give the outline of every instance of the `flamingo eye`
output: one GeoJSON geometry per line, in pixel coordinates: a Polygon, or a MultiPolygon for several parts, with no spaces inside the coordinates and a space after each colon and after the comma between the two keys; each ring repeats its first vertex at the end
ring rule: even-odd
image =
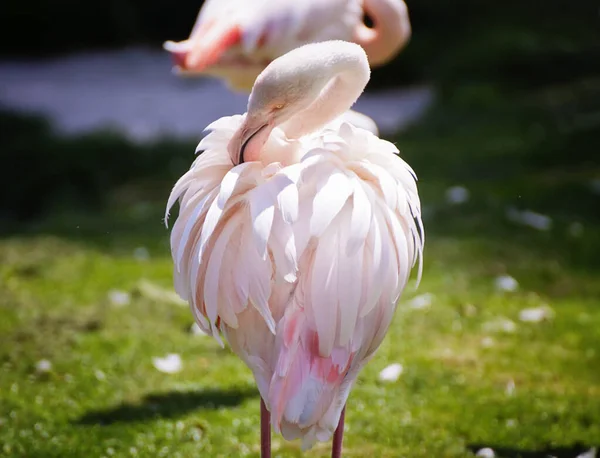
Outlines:
{"type": "Polygon", "coordinates": [[[283,108],[285,106],[282,104],[276,104],[275,106],[274,104],[274,109],[277,110],[279,110],[283,108]]]}

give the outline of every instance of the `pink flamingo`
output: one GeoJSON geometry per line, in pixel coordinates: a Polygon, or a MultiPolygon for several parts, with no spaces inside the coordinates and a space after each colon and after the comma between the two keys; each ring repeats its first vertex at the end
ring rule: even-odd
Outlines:
{"type": "Polygon", "coordinates": [[[200,11],[190,36],[187,40],[178,43],[167,41],[164,48],[173,53],[178,70],[185,75],[202,73],[225,79],[231,88],[249,91],[258,75],[270,61],[304,44],[337,39],[356,42],[365,49],[371,66],[381,66],[394,58],[407,43],[411,35],[411,26],[406,5],[402,0],[207,0],[200,11]],[[372,19],[375,27],[369,28],[362,22],[365,11],[372,19]]]}
{"type": "Polygon", "coordinates": [[[222,344],[220,332],[253,373],[261,396],[261,456],[270,457],[271,426],[288,440],[301,438],[303,450],[334,435],[332,457],[341,457],[345,404],[358,373],[373,356],[385,336],[401,294],[417,259],[422,257],[423,242],[420,205],[414,172],[398,155],[397,147],[367,131],[344,122],[339,118],[358,98],[371,76],[367,56],[360,46],[339,40],[304,45],[272,61],[258,77],[250,95],[247,114],[221,118],[207,127],[210,132],[196,148],[203,152],[174,186],[167,205],[167,212],[179,200],[180,211],[171,233],[175,289],[189,303],[199,326],[222,344]]]}

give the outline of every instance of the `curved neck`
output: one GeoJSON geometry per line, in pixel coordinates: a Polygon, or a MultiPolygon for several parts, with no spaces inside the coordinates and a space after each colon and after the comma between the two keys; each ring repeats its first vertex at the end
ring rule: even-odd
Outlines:
{"type": "Polygon", "coordinates": [[[362,93],[370,77],[370,69],[367,63],[357,59],[355,55],[348,55],[338,54],[333,60],[323,55],[323,65],[318,68],[327,78],[317,78],[322,85],[318,94],[307,107],[296,113],[289,119],[279,126],[289,139],[295,139],[319,129],[345,112],[353,105],[362,93]]]}
{"type": "Polygon", "coordinates": [[[371,66],[381,66],[393,59],[396,55],[407,43],[411,35],[411,26],[406,5],[403,0],[364,0],[364,9],[374,22],[374,28],[369,28],[362,23],[355,29],[353,40],[365,49],[371,66]]]}
{"type": "Polygon", "coordinates": [[[242,161],[260,161],[262,149],[274,127],[278,126],[289,139],[297,139],[322,127],[348,110],[358,98],[364,89],[370,77],[370,70],[366,53],[358,44],[337,40],[307,44],[295,49],[274,60],[257,78],[248,101],[248,110],[241,124],[230,140],[227,147],[234,165],[242,161]]]}

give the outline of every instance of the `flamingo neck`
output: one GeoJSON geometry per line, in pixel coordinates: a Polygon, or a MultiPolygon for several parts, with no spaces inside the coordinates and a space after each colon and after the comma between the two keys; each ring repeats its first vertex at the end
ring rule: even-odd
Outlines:
{"type": "Polygon", "coordinates": [[[334,59],[324,59],[323,65],[318,68],[328,77],[316,79],[316,84],[323,84],[317,97],[305,108],[299,111],[279,126],[289,139],[297,139],[319,129],[351,108],[363,91],[370,77],[370,68],[365,62],[358,59],[353,55],[347,55],[340,54],[334,59]]]}
{"type": "Polygon", "coordinates": [[[294,140],[317,130],[347,111],[358,98],[364,89],[370,77],[370,69],[365,51],[358,44],[335,40],[304,45],[289,52],[271,62],[257,78],[248,101],[248,109],[242,123],[229,142],[227,148],[233,163],[260,160],[263,148],[275,126],[279,127],[288,140],[294,140]]]}
{"type": "Polygon", "coordinates": [[[406,44],[410,38],[412,32],[407,7],[403,0],[364,0],[364,8],[374,21],[374,28],[369,28],[362,23],[358,25],[354,33],[353,41],[361,45],[366,52],[371,66],[381,66],[393,59],[396,55],[406,44]]]}

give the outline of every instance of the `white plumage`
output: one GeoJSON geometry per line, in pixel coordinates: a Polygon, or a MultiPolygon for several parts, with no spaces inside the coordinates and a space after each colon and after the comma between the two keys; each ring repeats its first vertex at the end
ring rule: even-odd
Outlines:
{"type": "Polygon", "coordinates": [[[223,78],[235,89],[250,90],[258,74],[274,59],[307,43],[334,40],[354,41],[366,50],[371,66],[382,65],[393,59],[407,43],[411,35],[411,28],[406,4],[401,0],[207,0],[200,11],[189,38],[180,42],[167,41],[164,48],[174,54],[179,68],[183,73],[202,73],[223,78]],[[375,24],[374,28],[368,28],[362,23],[365,12],[370,14],[375,24]]]}
{"type": "MultiPolygon", "coordinates": [[[[218,119],[206,129],[211,131],[200,143],[196,151],[203,151],[186,174],[175,185],[168,202],[167,211],[179,200],[180,210],[171,235],[176,291],[189,302],[200,327],[220,341],[221,331],[235,353],[241,357],[254,374],[261,395],[272,415],[273,427],[288,439],[302,437],[305,449],[318,440],[327,440],[335,430],[353,381],[381,343],[390,324],[398,300],[416,260],[422,256],[423,240],[420,205],[414,171],[399,157],[397,147],[369,132],[337,119],[312,132],[290,139],[283,127],[274,126],[261,149],[260,160],[233,165],[230,152],[232,139],[250,123],[251,113],[218,119]]],[[[359,46],[346,44],[340,49],[360,58],[367,61],[359,46]]],[[[340,48],[339,41],[314,45],[319,53],[340,48]]],[[[338,113],[348,109],[340,104],[338,113]]]]}

